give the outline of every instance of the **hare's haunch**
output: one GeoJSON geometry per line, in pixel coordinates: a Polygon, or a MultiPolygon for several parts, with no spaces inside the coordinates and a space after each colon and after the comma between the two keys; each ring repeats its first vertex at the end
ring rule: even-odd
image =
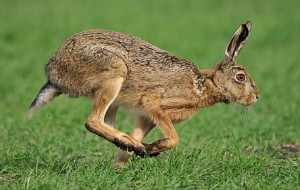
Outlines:
{"type": "Polygon", "coordinates": [[[179,139],[173,124],[189,119],[201,108],[207,107],[219,102],[229,103],[234,102],[244,105],[249,105],[255,103],[259,97],[259,92],[254,82],[244,67],[236,63],[236,58],[246,41],[251,30],[251,21],[240,26],[233,35],[226,48],[224,60],[209,70],[200,70],[190,61],[180,58],[141,39],[127,34],[105,30],[92,30],[79,33],[74,35],[67,40],[49,60],[46,65],[47,82],[42,88],[29,109],[29,116],[32,116],[35,110],[51,102],[53,98],[62,94],[67,94],[71,97],[87,96],[93,100],[94,107],[85,124],[88,130],[106,139],[122,149],[115,161],[115,165],[125,164],[129,157],[134,153],[141,156],[145,154],[156,155],[163,151],[173,148],[178,144],[179,139]],[[118,130],[115,122],[117,111],[120,105],[137,116],[137,122],[130,136],[118,130]],[[143,139],[155,126],[159,127],[165,137],[150,144],[142,143],[143,139]]]}

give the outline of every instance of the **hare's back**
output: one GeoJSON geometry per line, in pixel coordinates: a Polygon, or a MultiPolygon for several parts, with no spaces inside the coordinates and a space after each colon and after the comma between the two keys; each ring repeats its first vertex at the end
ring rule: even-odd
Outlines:
{"type": "Polygon", "coordinates": [[[46,66],[46,71],[48,79],[54,84],[62,89],[67,93],[73,94],[73,96],[88,95],[101,81],[117,75],[127,76],[124,82],[124,86],[135,84],[134,86],[144,86],[145,89],[150,84],[164,85],[168,84],[172,81],[179,83],[185,82],[187,78],[195,70],[195,66],[187,60],[177,57],[168,52],[161,49],[139,38],[123,33],[105,30],[91,30],[76,34],[69,38],[50,59],[46,66]]]}

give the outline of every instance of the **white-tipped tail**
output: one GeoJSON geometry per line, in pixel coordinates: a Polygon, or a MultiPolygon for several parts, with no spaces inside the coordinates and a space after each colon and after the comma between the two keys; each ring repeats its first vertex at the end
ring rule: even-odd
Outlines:
{"type": "Polygon", "coordinates": [[[28,111],[28,117],[31,118],[36,110],[43,107],[45,105],[49,104],[52,100],[55,97],[61,94],[62,93],[58,90],[48,81],[42,88],[37,96],[32,103],[28,111]]]}

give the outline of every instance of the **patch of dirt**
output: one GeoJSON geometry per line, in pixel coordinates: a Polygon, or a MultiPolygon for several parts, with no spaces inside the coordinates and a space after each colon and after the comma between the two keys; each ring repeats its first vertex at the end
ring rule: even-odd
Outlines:
{"type": "Polygon", "coordinates": [[[281,150],[285,151],[289,151],[296,154],[299,154],[300,144],[300,143],[294,143],[290,144],[283,144],[281,148],[281,150]]]}
{"type": "Polygon", "coordinates": [[[19,177],[19,175],[14,173],[10,173],[5,172],[1,173],[4,174],[4,177],[1,177],[0,175],[0,183],[3,182],[12,182],[19,177]]]}
{"type": "Polygon", "coordinates": [[[245,148],[245,149],[248,153],[255,152],[273,151],[277,152],[276,157],[284,160],[288,158],[292,159],[295,157],[293,156],[299,155],[300,151],[300,143],[294,142],[290,143],[289,143],[278,146],[272,146],[260,148],[254,148],[251,146],[245,148]]]}

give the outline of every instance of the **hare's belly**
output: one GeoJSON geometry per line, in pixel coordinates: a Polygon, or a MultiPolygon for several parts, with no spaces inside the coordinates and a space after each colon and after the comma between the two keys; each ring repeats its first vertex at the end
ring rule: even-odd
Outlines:
{"type": "Polygon", "coordinates": [[[155,94],[149,95],[140,96],[136,96],[136,94],[125,94],[120,92],[118,96],[114,102],[113,101],[113,106],[118,106],[122,107],[127,111],[135,115],[140,116],[151,118],[149,113],[154,111],[163,112],[169,116],[173,123],[178,123],[190,119],[197,111],[197,106],[196,102],[188,102],[180,98],[160,98],[155,97],[155,94]]]}
{"type": "Polygon", "coordinates": [[[147,116],[146,112],[143,107],[133,106],[128,105],[124,104],[120,106],[122,107],[128,112],[137,116],[141,116],[148,117],[148,114],[147,116]]]}
{"type": "MultiPolygon", "coordinates": [[[[177,109],[176,111],[172,110],[164,110],[170,117],[170,118],[172,121],[172,123],[178,123],[189,119],[198,111],[194,109],[177,109]]],[[[141,116],[152,119],[145,109],[144,107],[134,106],[126,104],[125,104],[118,105],[122,107],[123,107],[126,111],[137,116],[141,116]]]]}

